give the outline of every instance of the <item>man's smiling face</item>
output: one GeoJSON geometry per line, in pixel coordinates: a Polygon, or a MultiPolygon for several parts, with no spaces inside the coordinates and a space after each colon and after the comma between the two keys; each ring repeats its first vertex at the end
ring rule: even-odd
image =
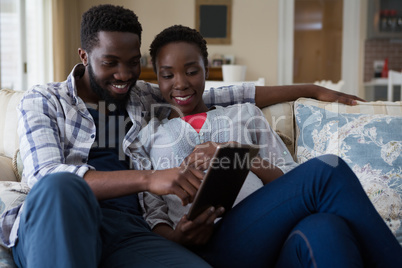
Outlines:
{"type": "Polygon", "coordinates": [[[88,55],[88,72],[91,88],[99,98],[99,101],[105,101],[117,104],[118,106],[125,105],[128,99],[128,95],[131,89],[135,84],[141,72],[140,65],[140,60],[141,56],[140,49],[140,43],[138,35],[126,32],[107,32],[103,31],[98,33],[98,45],[94,47],[88,55]]]}

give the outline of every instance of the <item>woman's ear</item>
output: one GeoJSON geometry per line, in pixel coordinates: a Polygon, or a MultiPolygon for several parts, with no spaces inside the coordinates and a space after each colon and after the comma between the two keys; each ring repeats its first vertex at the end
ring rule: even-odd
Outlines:
{"type": "Polygon", "coordinates": [[[209,68],[207,65],[205,68],[205,80],[207,80],[209,76],[209,68]]]}
{"type": "Polygon", "coordinates": [[[84,49],[80,48],[78,50],[79,56],[83,65],[86,66],[88,65],[88,55],[86,51],[84,49]]]}

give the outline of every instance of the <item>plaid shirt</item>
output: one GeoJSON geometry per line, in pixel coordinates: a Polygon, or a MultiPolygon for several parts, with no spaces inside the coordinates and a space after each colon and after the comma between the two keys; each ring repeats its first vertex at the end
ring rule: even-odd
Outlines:
{"type": "MultiPolygon", "coordinates": [[[[18,108],[19,116],[18,132],[20,139],[20,152],[24,165],[22,181],[26,183],[31,187],[45,175],[58,172],[71,172],[83,177],[88,170],[94,168],[87,164],[89,153],[95,139],[96,130],[94,121],[89,112],[85,103],[78,96],[74,77],[81,77],[85,71],[83,64],[78,64],[73,69],[66,81],[35,86],[25,94],[18,108]]],[[[157,86],[143,81],[137,81],[136,85],[131,92],[127,107],[128,114],[133,124],[123,139],[122,158],[129,144],[133,142],[139,131],[153,116],[166,117],[169,109],[158,104],[165,103],[157,86]]],[[[254,102],[255,88],[253,84],[245,84],[241,86],[235,86],[225,87],[218,90],[212,89],[205,91],[204,96],[205,103],[225,106],[240,102],[254,102]]],[[[15,245],[20,216],[22,211],[23,203],[21,205],[3,213],[0,220],[0,236],[6,246],[11,247],[15,245]]],[[[98,109],[102,109],[102,103],[100,103],[98,109]]]]}

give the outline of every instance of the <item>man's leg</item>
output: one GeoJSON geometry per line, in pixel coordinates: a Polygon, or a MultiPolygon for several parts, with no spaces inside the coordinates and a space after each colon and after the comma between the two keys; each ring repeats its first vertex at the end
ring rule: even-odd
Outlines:
{"type": "Polygon", "coordinates": [[[44,268],[65,267],[84,268],[97,267],[100,258],[101,248],[99,232],[101,217],[101,213],[97,200],[86,182],[81,178],[71,173],[56,173],[44,177],[34,186],[28,195],[25,202],[18,232],[19,237],[17,244],[13,249],[13,256],[16,263],[19,267],[33,267],[44,268]]]}
{"type": "Polygon", "coordinates": [[[165,267],[181,267],[185,268],[190,267],[209,267],[211,266],[194,253],[176,243],[166,239],[152,232],[144,219],[140,216],[127,213],[112,209],[102,208],[103,219],[101,233],[103,244],[102,259],[100,267],[108,268],[117,267],[125,267],[129,268],[134,267],[154,268],[165,267]]]}
{"type": "Polygon", "coordinates": [[[338,267],[346,268],[351,267],[363,267],[363,263],[356,239],[344,220],[339,217],[332,214],[318,213],[307,217],[303,220],[295,227],[282,248],[280,256],[276,266],[277,268],[298,267],[323,267],[327,268],[338,267]]]}

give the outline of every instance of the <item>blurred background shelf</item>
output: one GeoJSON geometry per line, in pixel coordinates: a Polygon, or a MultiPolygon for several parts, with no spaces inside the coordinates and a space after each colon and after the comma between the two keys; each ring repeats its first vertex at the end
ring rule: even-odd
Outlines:
{"type": "MultiPolygon", "coordinates": [[[[157,77],[152,68],[150,67],[142,67],[141,69],[141,73],[139,79],[139,80],[143,80],[152,83],[157,83],[157,77]]],[[[209,76],[207,80],[221,81],[223,80],[222,69],[221,67],[210,67],[209,70],[209,76]]]]}

